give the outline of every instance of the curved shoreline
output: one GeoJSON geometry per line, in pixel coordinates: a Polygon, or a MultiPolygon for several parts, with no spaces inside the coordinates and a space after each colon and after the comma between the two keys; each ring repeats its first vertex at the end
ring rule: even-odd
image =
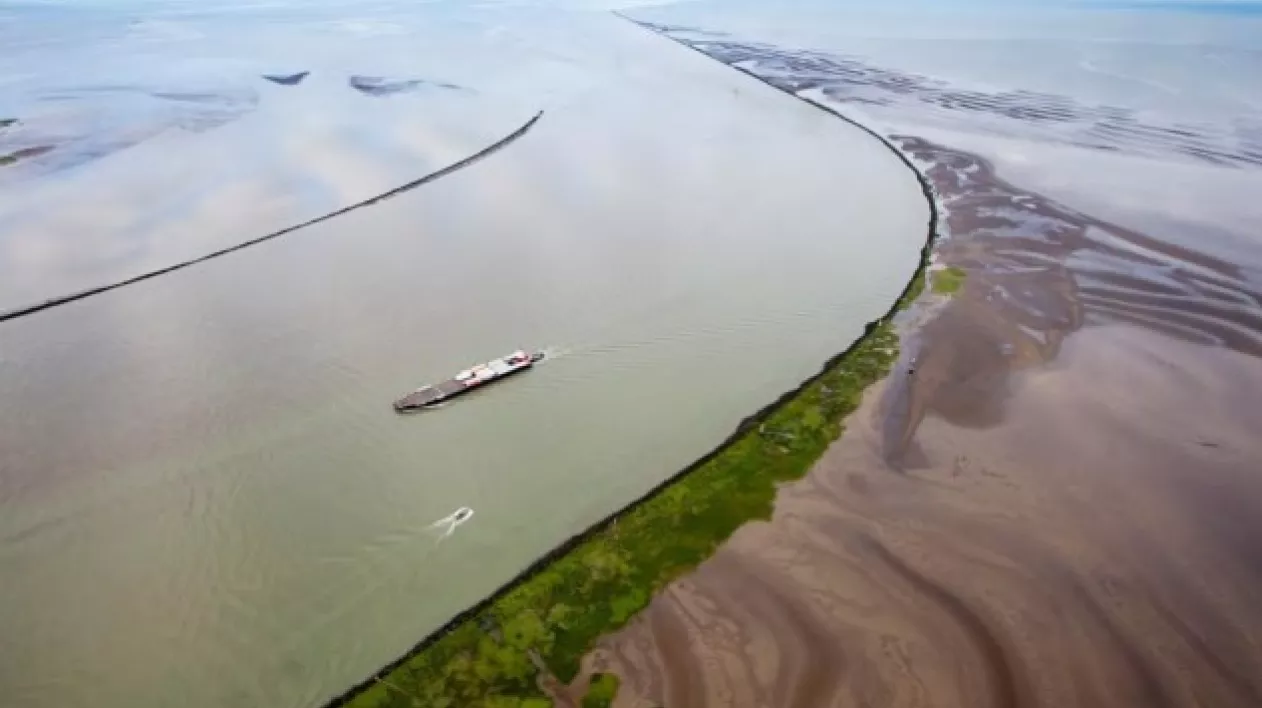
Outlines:
{"type": "MultiPolygon", "coordinates": [[[[876,106],[898,129],[889,136],[934,183],[946,239],[935,248],[935,260],[960,270],[932,270],[931,285],[945,297],[917,304],[896,372],[869,390],[849,427],[802,480],[780,490],[773,519],[744,527],[701,566],[667,586],[628,626],[601,638],[583,660],[584,675],[611,674],[621,678],[619,701],[638,706],[769,706],[851,704],[974,706],[1032,704],[1094,706],[1203,705],[1253,707],[1262,704],[1262,654],[1254,641],[1262,614],[1249,597],[1258,580],[1254,553],[1261,535],[1258,422],[1262,321],[1237,304],[1261,301],[1256,283],[1218,258],[1225,246],[1211,235],[1185,242],[1176,229],[1232,220],[1249,208],[1232,194],[1208,212],[1171,212],[1161,205],[1113,213],[1117,200],[1083,200],[1088,191],[1118,187],[1136,163],[1071,151],[1049,168],[1049,184],[1001,158],[1015,145],[1039,156],[1042,125],[1008,143],[966,104],[956,116],[915,118],[916,107],[940,98],[933,92],[902,94],[904,74],[827,50],[793,48],[744,37],[712,43],[687,33],[684,40],[793,89],[849,112],[850,101],[876,106]],[[1059,178],[1078,176],[1075,190],[1039,192],[1059,178]],[[1049,616],[1069,632],[1046,631],[1049,616]]],[[[1152,181],[1184,175],[1180,159],[1146,162],[1152,181]]],[[[1242,268],[1257,251],[1247,232],[1223,226],[1222,237],[1240,236],[1242,268]]]]}
{"type": "Polygon", "coordinates": [[[709,60],[741,73],[750,78],[829,114],[859,129],[881,143],[914,173],[923,193],[929,201],[931,212],[931,240],[937,224],[937,205],[930,182],[895,144],[875,130],[825,105],[799,95],[783,87],[779,86],[744,68],[723,62],[692,45],[674,38],[655,28],[652,24],[639,21],[616,10],[612,14],[653,34],[699,54],[709,60]]]}
{"type": "Polygon", "coordinates": [[[507,136],[454,163],[387,191],[306,221],[197,257],[109,284],[50,299],[40,303],[26,306],[0,313],[0,323],[30,315],[49,309],[74,302],[173,272],[247,248],[380,202],[411,190],[465,168],[498,151],[525,135],[544,114],[540,111],[507,136]]]}
{"type": "MultiPolygon", "coordinates": [[[[841,396],[824,427],[835,426],[835,434],[822,433],[826,439],[818,450],[807,450],[804,464],[791,459],[788,474],[769,471],[765,480],[771,489],[764,510],[741,517],[735,528],[768,514],[777,482],[802,476],[821,453],[842,431],[841,421],[858,406],[858,394],[886,375],[897,356],[897,341],[891,321],[924,291],[926,270],[938,231],[940,211],[930,182],[898,147],[875,131],[834,110],[776,86],[741,67],[724,65],[839,118],[879,141],[912,172],[929,207],[927,233],[917,266],[898,298],[885,313],[865,325],[863,334],[841,352],[826,360],[819,372],[741,421],[733,432],[711,451],[604,518],[572,536],[533,561],[493,592],[440,626],[398,658],[325,703],[325,708],[340,708],[365,698],[372,689],[380,689],[385,697],[392,691],[416,697],[386,677],[432,650],[439,651],[438,644],[464,628],[481,636],[488,622],[505,619],[494,612],[498,604],[514,599],[509,597],[561,563],[572,560],[590,545],[600,544],[604,535],[618,535],[617,522],[641,511],[709,465],[721,465],[729,452],[733,458],[743,454],[735,446],[760,443],[784,450],[764,428],[778,416],[793,417],[789,408],[811,396],[841,396]]],[[[696,562],[668,568],[665,578],[656,578],[633,610],[599,628],[592,640],[617,629],[644,607],[661,586],[695,566],[696,562]]],[[[545,678],[572,679],[582,652],[558,672],[556,666],[547,666],[533,646],[527,649],[534,670],[530,675],[535,690],[545,678]]],[[[713,547],[727,539],[734,528],[710,537],[713,547]]],[[[700,50],[663,35],[663,37],[715,60],[700,50]]],[[[618,12],[612,13],[645,29],[652,29],[618,12]]],[[[497,626],[484,634],[498,635],[497,626]]],[[[704,555],[713,554],[712,547],[704,555]]]]}

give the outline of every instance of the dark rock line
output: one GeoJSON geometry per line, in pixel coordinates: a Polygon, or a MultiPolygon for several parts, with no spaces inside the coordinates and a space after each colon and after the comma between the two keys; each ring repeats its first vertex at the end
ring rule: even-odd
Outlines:
{"type": "MultiPolygon", "coordinates": [[[[934,191],[928,179],[896,145],[880,134],[833,109],[797,95],[739,67],[724,65],[856,127],[885,145],[915,177],[929,208],[926,240],[920,251],[915,273],[885,314],[865,325],[863,334],[843,351],[826,361],[819,372],[738,423],[735,430],[708,453],[659,483],[636,499],[562,542],[534,560],[515,576],[423,638],[409,650],[376,672],[325,703],[323,708],[345,708],[357,697],[413,658],[465,623],[476,621],[479,614],[547,568],[617,522],[618,518],[646,504],[722,454],[742,439],[743,435],[819,381],[854,354],[886,324],[920,295],[935,242],[939,235],[940,216],[934,191]]],[[[713,61],[718,61],[699,49],[655,31],[652,27],[620,13],[612,12],[617,16],[674,43],[697,52],[713,61]]]]}
{"type": "MultiPolygon", "coordinates": [[[[451,90],[461,90],[465,88],[456,84],[418,79],[405,79],[393,80],[377,76],[352,75],[348,79],[348,86],[364,94],[377,97],[412,91],[426,85],[451,90]]],[[[263,79],[279,85],[288,86],[299,85],[311,72],[304,71],[288,75],[262,74],[263,79]]]]}
{"type": "Polygon", "coordinates": [[[0,313],[0,322],[17,319],[167,274],[268,241],[364,207],[370,206],[446,176],[471,165],[507,146],[527,133],[544,114],[540,111],[513,132],[498,141],[459,161],[388,191],[298,224],[189,260],[184,261],[113,283],[58,297],[39,303],[0,313]]]}
{"type": "Polygon", "coordinates": [[[935,238],[937,225],[936,198],[933,188],[928,180],[901,149],[889,139],[875,130],[823,104],[798,95],[793,89],[773,82],[762,76],[742,67],[721,60],[692,44],[669,35],[647,22],[642,22],[615,10],[612,14],[643,29],[740,73],[785,94],[814,108],[825,112],[857,128],[881,143],[914,175],[931,209],[931,241],[935,238]]]}
{"type": "Polygon", "coordinates": [[[291,86],[298,84],[309,75],[310,71],[303,71],[288,75],[270,75],[268,74],[262,75],[262,78],[280,85],[291,86]]]}

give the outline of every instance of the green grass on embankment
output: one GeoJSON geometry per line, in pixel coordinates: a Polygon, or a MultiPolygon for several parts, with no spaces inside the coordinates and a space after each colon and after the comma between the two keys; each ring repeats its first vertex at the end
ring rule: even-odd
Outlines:
{"type": "MultiPolygon", "coordinates": [[[[777,484],[800,478],[842,430],[842,419],[858,406],[863,390],[888,372],[897,355],[897,337],[888,318],[869,326],[866,335],[811,382],[773,406],[710,457],[603,526],[598,527],[491,602],[470,613],[357,694],[348,695],[346,704],[358,708],[413,707],[542,707],[550,705],[537,686],[532,651],[552,674],[568,682],[577,673],[580,660],[600,636],[622,627],[660,589],[704,560],[744,522],[769,517],[777,484]]],[[[910,284],[907,301],[923,286],[923,278],[910,284]]]]}
{"type": "Polygon", "coordinates": [[[962,286],[967,276],[967,272],[957,266],[951,266],[942,270],[936,271],[932,274],[932,280],[933,284],[932,288],[934,293],[948,295],[956,293],[962,286]]]}
{"type": "MultiPolygon", "coordinates": [[[[501,592],[458,617],[403,658],[332,703],[357,708],[548,708],[551,704],[537,685],[538,665],[564,682],[573,679],[582,657],[600,637],[618,629],[647,604],[654,593],[699,564],[746,521],[769,517],[778,484],[802,477],[841,431],[843,418],[858,406],[864,389],[886,375],[897,357],[898,339],[890,319],[923,294],[929,255],[938,220],[931,184],[895,145],[870,129],[820,104],[812,104],[867,132],[882,143],[914,173],[930,206],[929,239],[922,250],[918,271],[888,315],[869,325],[863,337],[844,353],[830,361],[819,375],[747,421],[734,436],[711,455],[672,478],[614,517],[577,537],[535,564],[501,592]]],[[[617,682],[601,677],[584,698],[584,706],[598,705],[617,694],[617,682]]]]}
{"type": "Polygon", "coordinates": [[[612,674],[594,674],[587,692],[581,702],[581,708],[610,708],[616,695],[620,682],[619,678],[612,674]]]}

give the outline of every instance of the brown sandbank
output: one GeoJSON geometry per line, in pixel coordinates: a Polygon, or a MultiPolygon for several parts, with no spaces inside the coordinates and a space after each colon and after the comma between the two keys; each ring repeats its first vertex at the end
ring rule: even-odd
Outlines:
{"type": "Polygon", "coordinates": [[[903,361],[850,418],[847,431],[803,481],[781,489],[772,522],[748,524],[696,571],[669,586],[624,630],[603,640],[584,667],[621,677],[617,707],[794,706],[1109,706],[1262,706],[1262,404],[1262,297],[1231,264],[1074,211],[999,179],[984,159],[907,136],[897,143],[923,162],[946,207],[952,239],[942,245],[939,257],[969,273],[959,293],[924,306],[904,338],[903,361]]]}

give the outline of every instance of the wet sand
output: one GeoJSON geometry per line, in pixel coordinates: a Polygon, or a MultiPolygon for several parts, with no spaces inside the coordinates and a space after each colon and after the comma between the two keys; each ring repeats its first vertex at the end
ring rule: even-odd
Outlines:
{"type": "Polygon", "coordinates": [[[915,437],[929,461],[915,472],[899,473],[884,463],[881,406],[899,387],[892,382],[872,391],[848,431],[804,482],[784,491],[772,523],[748,525],[706,565],[656,599],[648,611],[593,656],[592,663],[623,676],[622,706],[1255,706],[1262,702],[1259,584],[1259,478],[1253,468],[1262,451],[1257,439],[1258,362],[1225,350],[1207,352],[1139,329],[1113,327],[1087,330],[1068,339],[1055,367],[1016,378],[1002,424],[974,429],[934,417],[920,426],[915,437]]]}
{"type": "Polygon", "coordinates": [[[1233,263],[1085,214],[1007,182],[981,157],[905,135],[893,139],[922,165],[940,195],[951,237],[939,248],[939,260],[968,271],[963,289],[954,298],[929,298],[906,320],[902,360],[891,377],[868,392],[845,432],[804,480],[781,490],[772,521],[745,526],[709,561],[658,596],[647,610],[590,654],[585,668],[621,676],[618,707],[792,706],[1262,706],[1262,545],[1262,405],[1262,292],[1233,263]]]}

